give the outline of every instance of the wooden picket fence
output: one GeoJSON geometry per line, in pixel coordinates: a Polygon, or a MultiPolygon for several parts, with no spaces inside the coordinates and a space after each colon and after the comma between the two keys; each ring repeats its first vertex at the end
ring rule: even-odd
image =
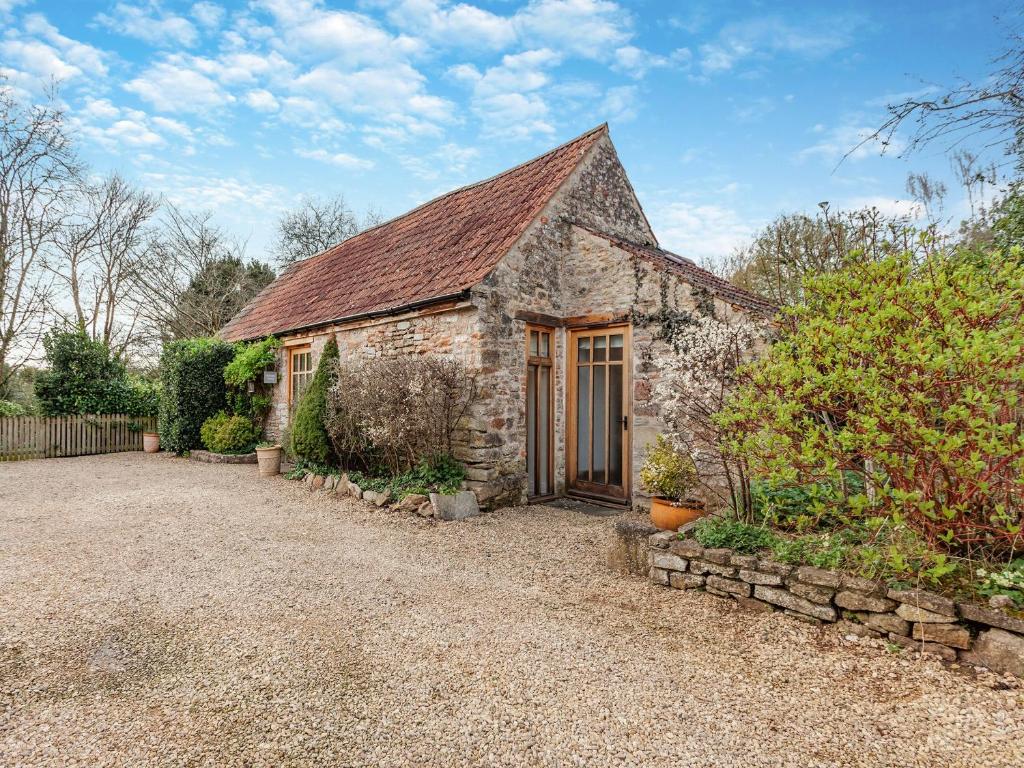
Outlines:
{"type": "Polygon", "coordinates": [[[156,418],[113,414],[109,415],[84,415],[45,417],[20,416],[0,418],[0,461],[12,461],[28,459],[66,457],[126,451],[142,450],[142,431],[156,431],[156,418]]]}

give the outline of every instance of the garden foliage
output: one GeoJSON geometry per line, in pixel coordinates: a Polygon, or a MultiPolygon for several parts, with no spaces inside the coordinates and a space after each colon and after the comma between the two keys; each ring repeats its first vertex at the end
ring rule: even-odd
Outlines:
{"type": "Polygon", "coordinates": [[[0,417],[10,417],[26,415],[27,411],[23,406],[15,402],[8,400],[0,400],[0,417]]]}
{"type": "Polygon", "coordinates": [[[197,447],[201,444],[200,430],[205,421],[227,407],[223,370],[232,359],[235,351],[232,345],[214,338],[201,338],[169,342],[165,345],[160,364],[160,375],[162,386],[159,420],[161,447],[179,454],[197,447]]]}
{"type": "Polygon", "coordinates": [[[778,484],[841,481],[846,472],[860,477],[863,489],[843,489],[852,512],[886,516],[896,527],[904,523],[930,547],[957,553],[1001,557],[1024,546],[1021,531],[1024,496],[1024,439],[1021,416],[1024,372],[1024,273],[1020,252],[933,254],[916,263],[907,255],[896,255],[871,263],[854,262],[844,270],[807,281],[804,302],[787,310],[782,336],[765,357],[741,370],[740,387],[718,420],[732,436],[732,449],[778,484]]]}
{"type": "Polygon", "coordinates": [[[424,462],[435,462],[439,456],[452,456],[457,427],[477,393],[475,379],[462,363],[450,358],[418,356],[406,356],[344,362],[337,366],[336,380],[328,395],[327,408],[328,430],[338,455],[345,467],[382,468],[393,474],[405,472],[424,462]]]}
{"type": "Polygon", "coordinates": [[[246,416],[257,424],[262,424],[272,402],[271,392],[262,381],[262,372],[275,364],[277,351],[281,345],[279,340],[272,336],[260,341],[249,343],[241,343],[237,345],[234,357],[224,370],[224,380],[227,387],[227,398],[234,414],[246,416]]]}
{"type": "Polygon", "coordinates": [[[291,429],[291,452],[297,459],[317,464],[330,464],[334,458],[334,450],[325,425],[327,394],[333,383],[338,357],[338,348],[336,339],[332,336],[324,347],[319,359],[317,369],[296,410],[291,429]]]}
{"type": "Polygon", "coordinates": [[[202,426],[200,432],[203,445],[212,452],[224,454],[242,454],[252,452],[260,435],[260,428],[244,415],[228,415],[222,411],[205,421],[202,426]]]}
{"type": "Polygon", "coordinates": [[[668,439],[662,435],[658,435],[654,444],[648,447],[639,475],[640,483],[647,492],[671,500],[679,501],[685,499],[697,481],[696,473],[692,459],[674,447],[668,439]]]}
{"type": "Polygon", "coordinates": [[[101,341],[91,339],[83,328],[69,327],[51,330],[44,336],[43,343],[49,368],[38,374],[35,383],[35,391],[41,412],[45,415],[108,414],[126,414],[136,416],[155,416],[158,409],[158,392],[155,384],[128,373],[123,362],[101,341]]]}

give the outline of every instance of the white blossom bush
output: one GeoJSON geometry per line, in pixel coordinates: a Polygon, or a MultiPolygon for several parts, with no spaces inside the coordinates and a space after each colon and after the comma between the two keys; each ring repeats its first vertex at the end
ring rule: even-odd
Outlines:
{"type": "Polygon", "coordinates": [[[662,362],[662,375],[654,387],[655,398],[660,403],[662,416],[669,426],[668,437],[679,451],[690,455],[698,472],[698,483],[710,504],[730,506],[741,519],[749,520],[752,515],[749,476],[745,461],[728,453],[726,436],[715,420],[736,384],[736,368],[751,359],[767,340],[767,327],[742,316],[726,320],[705,314],[697,315],[674,331],[670,353],[662,362]]]}

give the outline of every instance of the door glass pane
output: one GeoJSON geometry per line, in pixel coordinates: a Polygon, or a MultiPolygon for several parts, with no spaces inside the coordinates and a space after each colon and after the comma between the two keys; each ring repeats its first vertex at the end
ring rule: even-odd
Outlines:
{"type": "Polygon", "coordinates": [[[526,410],[527,428],[527,457],[528,495],[536,495],[536,478],[535,474],[536,440],[536,366],[528,366],[527,385],[527,406],[526,410]]]}
{"type": "Polygon", "coordinates": [[[590,366],[578,366],[577,409],[577,478],[581,480],[588,480],[590,467],[590,366]]]}
{"type": "Polygon", "coordinates": [[[538,331],[530,331],[529,336],[529,356],[536,356],[538,352],[538,331]]]}
{"type": "Polygon", "coordinates": [[[608,365],[609,383],[609,426],[610,430],[608,464],[608,485],[622,485],[622,457],[623,435],[622,411],[623,397],[623,365],[608,365]]]}
{"type": "Polygon", "coordinates": [[[595,336],[593,339],[593,360],[596,362],[604,362],[606,359],[606,349],[607,337],[603,336],[595,336]]]}
{"type": "Polygon", "coordinates": [[[540,334],[540,339],[541,343],[540,348],[540,356],[546,358],[550,357],[550,333],[545,332],[540,334]]]}
{"type": "Polygon", "coordinates": [[[578,362],[590,362],[590,337],[583,337],[578,339],[578,362]]]}
{"type": "Polygon", "coordinates": [[[618,361],[623,360],[623,335],[619,334],[610,336],[609,360],[614,361],[618,361]]]}
{"type": "MultiPolygon", "coordinates": [[[[607,448],[606,442],[607,438],[606,371],[605,366],[594,366],[592,370],[593,380],[593,399],[594,403],[592,432],[593,438],[592,469],[593,467],[592,481],[596,483],[605,483],[606,454],[607,448]]],[[[595,356],[598,351],[595,346],[595,356]]]]}
{"type": "Polygon", "coordinates": [[[538,491],[540,495],[550,494],[549,477],[550,417],[549,409],[550,379],[550,367],[542,366],[538,369],[539,377],[537,389],[537,406],[539,410],[538,427],[536,439],[539,461],[538,491]]]}

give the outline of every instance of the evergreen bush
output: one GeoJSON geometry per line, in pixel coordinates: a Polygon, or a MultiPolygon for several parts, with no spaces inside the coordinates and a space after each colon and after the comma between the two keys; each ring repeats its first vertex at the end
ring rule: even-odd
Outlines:
{"type": "Polygon", "coordinates": [[[333,383],[338,355],[337,340],[332,336],[324,347],[319,359],[317,369],[296,410],[291,429],[291,453],[296,459],[315,464],[330,464],[334,462],[334,453],[331,441],[325,426],[327,392],[333,383]]]}
{"type": "Polygon", "coordinates": [[[159,418],[161,447],[179,454],[202,445],[200,431],[205,421],[226,407],[224,368],[232,360],[235,351],[232,345],[214,338],[201,338],[169,342],[164,348],[160,364],[160,374],[162,389],[159,418]]]}
{"type": "Polygon", "coordinates": [[[202,426],[200,432],[203,445],[212,452],[223,454],[238,454],[251,453],[260,437],[260,429],[247,417],[240,415],[228,415],[222,411],[205,421],[202,426]]]}

